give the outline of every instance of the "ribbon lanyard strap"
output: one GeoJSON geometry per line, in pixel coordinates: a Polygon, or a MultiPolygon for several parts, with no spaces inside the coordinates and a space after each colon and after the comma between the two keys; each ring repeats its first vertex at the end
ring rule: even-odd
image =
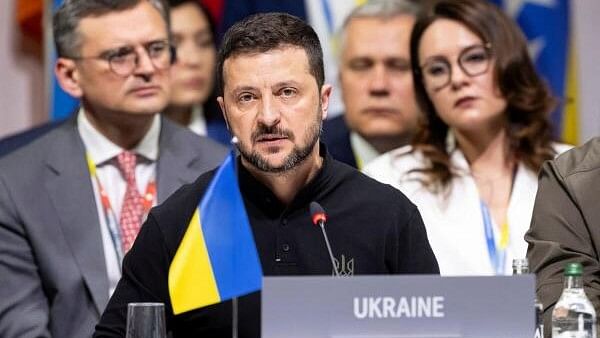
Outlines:
{"type": "MultiPolygon", "coordinates": [[[[105,221],[109,231],[114,249],[120,263],[124,256],[121,241],[120,225],[109,199],[108,195],[102,185],[97,175],[97,168],[90,155],[86,153],[86,159],[90,176],[96,183],[102,206],[104,213],[105,221]]],[[[142,202],[144,215],[147,215],[151,209],[156,196],[156,183],[153,178],[148,184],[146,188],[146,192],[142,196],[142,202]]]]}
{"type": "Polygon", "coordinates": [[[496,275],[502,275],[505,273],[506,257],[506,249],[508,245],[508,223],[506,222],[502,225],[500,242],[498,247],[496,244],[493,228],[493,224],[489,209],[483,201],[480,201],[480,205],[484,227],[485,234],[489,257],[491,263],[496,275]]]}
{"type": "Polygon", "coordinates": [[[114,212],[107,194],[98,178],[96,170],[96,166],[90,155],[86,152],[86,159],[90,176],[95,182],[100,196],[100,200],[104,214],[105,223],[106,223],[113,247],[117,256],[118,261],[122,262],[124,254],[122,249],[119,225],[118,221],[114,212]]]}

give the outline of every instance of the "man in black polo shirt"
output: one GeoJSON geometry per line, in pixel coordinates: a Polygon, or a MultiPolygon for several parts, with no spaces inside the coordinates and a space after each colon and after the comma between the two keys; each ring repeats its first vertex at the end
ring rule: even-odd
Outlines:
{"type": "MultiPolygon", "coordinates": [[[[319,140],[322,121],[326,116],[332,86],[324,84],[322,53],[318,38],[312,28],[297,18],[284,13],[256,14],[235,25],[226,33],[218,62],[219,103],[232,133],[239,141],[239,183],[259,254],[264,275],[332,275],[332,265],[320,229],[312,224],[309,209],[310,201],[318,201],[328,213],[328,236],[340,270],[344,275],[413,273],[422,274],[439,274],[437,262],[432,251],[418,210],[403,194],[389,186],[378,183],[348,166],[333,160],[319,140]]],[[[225,302],[173,316],[168,289],[168,268],[192,217],[214,173],[210,172],[200,177],[196,182],[181,189],[162,205],[151,212],[132,249],[124,260],[122,278],[96,330],[95,337],[119,337],[124,335],[127,302],[163,302],[166,306],[167,327],[174,337],[231,337],[231,302],[225,302]]],[[[239,337],[260,337],[260,292],[239,298],[239,337]]]]}

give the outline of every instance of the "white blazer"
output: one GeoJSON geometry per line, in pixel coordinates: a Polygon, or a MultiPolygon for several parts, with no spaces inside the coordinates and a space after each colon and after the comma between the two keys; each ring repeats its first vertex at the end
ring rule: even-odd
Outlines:
{"type": "MultiPolygon", "coordinates": [[[[415,179],[421,174],[409,172],[413,169],[423,168],[428,160],[419,152],[411,152],[412,146],[405,146],[381,155],[364,168],[365,173],[381,182],[392,185],[403,192],[418,207],[426,227],[429,241],[438,261],[441,275],[493,275],[495,272],[490,260],[487,246],[478,190],[468,164],[462,152],[457,147],[450,155],[450,163],[461,172],[451,180],[449,192],[443,195],[430,192],[420,181],[415,179]]],[[[523,163],[518,163],[516,174],[507,212],[507,218],[509,229],[509,238],[504,269],[505,274],[512,274],[512,258],[525,258],[527,245],[523,237],[530,224],[538,182],[537,173],[527,168],[523,163]]],[[[554,144],[554,148],[559,154],[572,147],[562,144],[554,144]]],[[[500,236],[499,230],[494,226],[494,237],[497,243],[500,236]]]]}

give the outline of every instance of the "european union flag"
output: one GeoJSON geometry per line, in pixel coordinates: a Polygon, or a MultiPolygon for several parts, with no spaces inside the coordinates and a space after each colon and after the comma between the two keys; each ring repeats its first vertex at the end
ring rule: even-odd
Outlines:
{"type": "MultiPolygon", "coordinates": [[[[553,94],[566,103],[566,78],[569,50],[569,20],[570,16],[569,5],[569,0],[489,0],[500,6],[511,17],[518,23],[529,41],[529,49],[537,69],[547,81],[552,90],[553,94]]],[[[552,120],[557,132],[561,130],[563,121],[562,108],[552,113],[552,120]]]]}
{"type": "Polygon", "coordinates": [[[170,297],[174,315],[223,301],[259,290],[262,286],[262,269],[243,201],[240,193],[234,165],[235,157],[232,151],[217,171],[191,220],[170,267],[168,279],[170,297]]]}

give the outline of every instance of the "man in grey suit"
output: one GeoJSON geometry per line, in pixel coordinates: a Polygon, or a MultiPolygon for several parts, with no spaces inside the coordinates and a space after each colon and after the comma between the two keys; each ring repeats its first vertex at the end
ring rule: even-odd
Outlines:
{"type": "Polygon", "coordinates": [[[89,337],[120,277],[121,259],[130,247],[149,208],[164,199],[184,183],[192,182],[198,175],[218,165],[225,155],[226,149],[207,139],[198,136],[159,117],[157,113],[167,105],[169,93],[168,83],[169,67],[174,57],[169,41],[167,11],[160,0],[66,0],[54,15],[54,34],[58,55],[55,71],[62,89],[81,99],[82,107],[74,118],[0,160],[0,337],[89,337]]]}
{"type": "Polygon", "coordinates": [[[537,278],[537,295],[544,307],[545,336],[550,336],[552,311],[562,292],[563,286],[563,271],[566,264],[572,262],[580,262],[584,268],[583,280],[585,292],[596,308],[600,308],[600,207],[599,199],[600,185],[600,138],[594,138],[583,145],[563,153],[553,161],[545,163],[542,169],[530,228],[524,237],[529,243],[527,255],[531,267],[537,278]]]}

